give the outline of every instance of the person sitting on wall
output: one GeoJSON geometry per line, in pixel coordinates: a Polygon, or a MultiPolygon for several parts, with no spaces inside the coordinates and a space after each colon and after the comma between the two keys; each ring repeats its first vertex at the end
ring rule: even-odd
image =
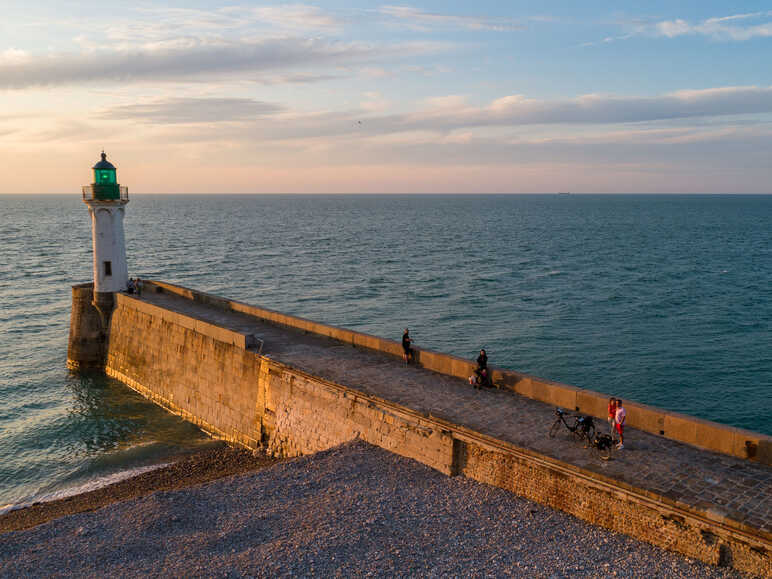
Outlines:
{"type": "Polygon", "coordinates": [[[488,366],[488,354],[485,353],[485,350],[480,350],[480,354],[477,358],[477,368],[474,369],[474,373],[476,374],[478,378],[482,378],[483,370],[487,370],[488,366]]]}
{"type": "Polygon", "coordinates": [[[415,360],[415,352],[411,346],[412,340],[409,335],[409,329],[405,328],[402,338],[403,356],[404,360],[406,364],[410,362],[415,360]]]}
{"type": "Polygon", "coordinates": [[[485,350],[481,348],[479,356],[476,359],[478,370],[480,370],[484,368],[487,368],[487,364],[488,358],[485,350]]]}
{"type": "Polygon", "coordinates": [[[474,372],[477,377],[477,385],[480,387],[490,385],[490,377],[487,365],[488,358],[484,349],[481,349],[476,361],[477,363],[477,367],[474,372]]]}

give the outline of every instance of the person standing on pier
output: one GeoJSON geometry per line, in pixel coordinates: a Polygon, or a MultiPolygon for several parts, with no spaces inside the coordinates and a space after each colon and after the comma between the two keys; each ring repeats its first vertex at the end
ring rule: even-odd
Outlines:
{"type": "Polygon", "coordinates": [[[615,428],[615,421],[616,415],[617,403],[616,399],[612,397],[613,398],[609,398],[608,405],[608,416],[609,430],[609,434],[613,436],[615,428]]]}
{"type": "Polygon", "coordinates": [[[616,448],[620,450],[624,448],[623,439],[623,435],[624,425],[626,417],[626,411],[624,407],[621,399],[616,399],[615,427],[619,436],[619,442],[616,448]]]}
{"type": "Polygon", "coordinates": [[[411,346],[412,340],[409,335],[409,329],[405,328],[402,338],[403,356],[406,364],[414,360],[414,351],[411,346]]]}

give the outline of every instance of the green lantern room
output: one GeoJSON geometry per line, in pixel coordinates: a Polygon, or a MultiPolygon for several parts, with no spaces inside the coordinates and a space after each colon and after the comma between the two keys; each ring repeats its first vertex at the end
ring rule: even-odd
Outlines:
{"type": "Polygon", "coordinates": [[[120,192],[116,176],[116,167],[106,160],[106,155],[103,150],[101,154],[101,160],[93,166],[94,175],[93,194],[95,199],[111,200],[120,198],[120,192]]]}

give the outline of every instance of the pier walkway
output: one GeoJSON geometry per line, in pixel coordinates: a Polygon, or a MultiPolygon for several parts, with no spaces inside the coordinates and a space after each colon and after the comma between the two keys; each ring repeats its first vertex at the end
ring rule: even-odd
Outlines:
{"type": "MultiPolygon", "coordinates": [[[[269,324],[247,315],[215,308],[171,294],[144,292],[140,299],[164,308],[225,328],[254,335],[264,340],[263,354],[279,362],[330,381],[400,404],[422,414],[440,418],[490,436],[691,506],[724,516],[757,530],[768,537],[772,530],[772,469],[765,465],[704,450],[648,433],[629,428],[625,430],[625,449],[614,452],[610,461],[599,460],[591,450],[569,440],[565,428],[553,440],[546,435],[554,420],[554,407],[505,390],[490,389],[475,390],[466,381],[405,364],[395,357],[342,343],[335,340],[269,324]]],[[[603,431],[608,425],[596,420],[597,426],[603,431]]]]}

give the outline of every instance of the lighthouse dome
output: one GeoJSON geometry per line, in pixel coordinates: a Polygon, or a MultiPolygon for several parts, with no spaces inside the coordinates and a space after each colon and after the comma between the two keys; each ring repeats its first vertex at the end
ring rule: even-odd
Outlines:
{"type": "MultiPolygon", "coordinates": [[[[121,195],[121,188],[118,183],[115,166],[106,159],[106,153],[102,151],[101,156],[101,160],[93,166],[94,181],[88,190],[84,189],[84,195],[88,194],[92,200],[107,201],[124,199],[121,195]]],[[[127,195],[124,200],[128,200],[127,195]]],[[[126,193],[125,187],[123,192],[126,193]]]]}
{"type": "Polygon", "coordinates": [[[101,160],[95,164],[92,168],[95,169],[109,169],[116,170],[115,166],[106,159],[106,153],[103,151],[101,154],[101,160]]]}

